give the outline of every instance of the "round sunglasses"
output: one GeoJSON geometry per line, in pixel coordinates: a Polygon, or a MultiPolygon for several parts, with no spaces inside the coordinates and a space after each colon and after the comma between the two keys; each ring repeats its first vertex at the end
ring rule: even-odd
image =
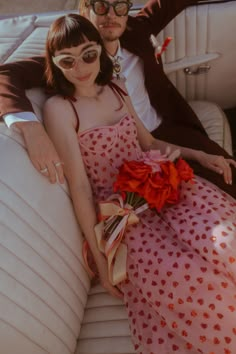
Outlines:
{"type": "Polygon", "coordinates": [[[101,53],[101,46],[99,45],[94,45],[86,49],[78,56],[71,55],[67,54],[62,54],[55,56],[52,57],[53,63],[59,68],[65,70],[70,70],[74,68],[79,61],[81,61],[87,64],[91,64],[95,62],[100,55],[101,53]]]}
{"type": "Polygon", "coordinates": [[[115,1],[111,3],[105,0],[92,0],[88,3],[88,7],[90,5],[96,15],[103,16],[107,14],[108,14],[110,7],[113,7],[114,12],[116,15],[117,16],[126,16],[128,13],[133,4],[129,1],[115,1]]]}

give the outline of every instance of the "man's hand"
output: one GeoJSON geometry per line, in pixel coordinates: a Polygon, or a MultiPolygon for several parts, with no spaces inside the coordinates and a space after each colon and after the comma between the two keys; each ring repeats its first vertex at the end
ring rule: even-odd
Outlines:
{"type": "Polygon", "coordinates": [[[232,175],[231,166],[235,168],[236,168],[236,161],[232,159],[228,159],[221,156],[213,155],[205,153],[206,152],[199,151],[198,156],[198,161],[201,165],[206,167],[218,173],[223,175],[224,180],[226,184],[232,184],[232,175]]]}
{"type": "Polygon", "coordinates": [[[59,157],[53,144],[47,134],[42,124],[38,122],[18,122],[14,124],[21,132],[24,138],[26,146],[30,159],[34,166],[40,173],[49,178],[51,183],[56,183],[57,179],[60,183],[64,183],[64,179],[63,162],[61,162],[59,157]]]}

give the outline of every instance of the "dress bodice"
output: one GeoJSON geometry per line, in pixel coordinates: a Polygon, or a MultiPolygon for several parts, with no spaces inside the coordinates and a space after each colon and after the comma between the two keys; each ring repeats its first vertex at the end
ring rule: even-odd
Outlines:
{"type": "Polygon", "coordinates": [[[84,131],[78,134],[78,138],[83,159],[96,199],[107,198],[112,192],[112,186],[116,178],[117,173],[124,160],[135,160],[140,156],[141,150],[138,140],[136,124],[133,118],[126,114],[121,120],[113,125],[95,127],[84,131]]]}

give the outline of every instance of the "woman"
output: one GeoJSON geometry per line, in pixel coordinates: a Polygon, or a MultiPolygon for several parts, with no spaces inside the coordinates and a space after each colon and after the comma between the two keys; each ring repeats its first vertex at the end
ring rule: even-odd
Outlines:
{"type": "MultiPolygon", "coordinates": [[[[235,248],[236,225],[235,221],[236,201],[208,182],[197,177],[194,185],[185,184],[182,188],[180,202],[174,206],[165,208],[159,215],[149,209],[139,215],[140,219],[139,224],[128,226],[124,238],[128,251],[127,268],[128,278],[119,284],[119,289],[109,283],[106,260],[98,249],[95,239],[94,227],[97,223],[96,208],[98,201],[106,199],[112,194],[112,187],[119,167],[125,159],[134,160],[144,151],[155,149],[166,151],[167,144],[152,137],[139,120],[126,93],[116,84],[111,82],[112,65],[106,53],[98,32],[88,20],[76,14],[70,14],[60,18],[53,23],[48,33],[46,49],[47,65],[46,75],[49,83],[57,94],[46,102],[44,115],[46,128],[56,147],[63,163],[78,221],[91,249],[98,271],[101,283],[113,295],[123,297],[127,308],[133,341],[137,353],[148,354],[175,353],[233,353],[236,346],[236,253],[235,248]]],[[[231,183],[231,172],[230,165],[236,166],[234,160],[229,160],[186,148],[170,146],[172,153],[178,148],[184,158],[197,160],[202,164],[221,173],[226,183],[231,183]]]]}

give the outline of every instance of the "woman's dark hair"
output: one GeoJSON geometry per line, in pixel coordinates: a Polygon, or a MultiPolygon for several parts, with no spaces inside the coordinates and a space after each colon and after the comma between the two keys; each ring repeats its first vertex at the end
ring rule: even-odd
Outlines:
{"type": "Polygon", "coordinates": [[[45,74],[48,85],[53,92],[65,96],[73,96],[75,89],[74,85],[67,80],[59,68],[53,63],[52,58],[57,50],[60,50],[66,48],[75,47],[86,42],[86,40],[93,41],[102,46],[102,49],[100,57],[100,71],[95,81],[99,85],[103,86],[111,81],[113,70],[113,64],[106,52],[103,42],[99,33],[92,23],[84,17],[77,14],[68,14],[61,17],[54,21],[50,27],[47,37],[46,46],[46,69],[45,74]]]}

